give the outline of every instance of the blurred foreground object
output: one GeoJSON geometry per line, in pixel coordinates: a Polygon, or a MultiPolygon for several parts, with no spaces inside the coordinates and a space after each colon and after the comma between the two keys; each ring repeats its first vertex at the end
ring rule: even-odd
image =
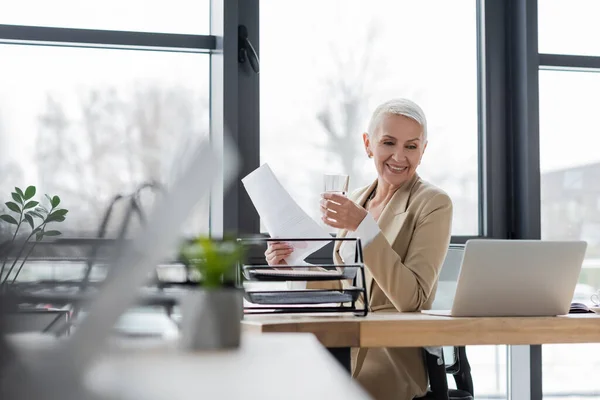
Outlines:
{"type": "Polygon", "coordinates": [[[188,350],[203,350],[230,349],[239,347],[241,334],[241,321],[243,317],[243,287],[236,287],[236,276],[239,263],[243,262],[244,252],[242,244],[234,239],[216,240],[204,237],[200,237],[182,246],[182,258],[186,266],[194,268],[199,275],[199,287],[189,291],[182,300],[181,309],[182,318],[181,325],[181,347],[188,350]]]}
{"type": "MultiPolygon", "coordinates": [[[[189,159],[180,161],[185,166],[179,176],[160,199],[155,204],[148,218],[147,225],[123,250],[110,268],[113,272],[111,279],[107,280],[90,306],[86,317],[82,321],[73,335],[59,340],[47,335],[26,335],[6,341],[4,326],[6,322],[4,308],[11,300],[5,296],[1,300],[3,312],[0,316],[0,399],[5,400],[31,400],[44,399],[57,400],[101,398],[87,390],[84,378],[92,366],[103,353],[112,330],[121,315],[134,304],[139,291],[157,264],[178,245],[181,228],[197,203],[208,194],[215,178],[224,175],[224,186],[228,185],[238,168],[230,166],[224,172],[221,158],[216,155],[208,142],[203,142],[193,148],[189,159]],[[10,342],[18,342],[20,346],[11,346],[10,342]]],[[[230,146],[224,146],[225,153],[234,151],[230,146]]],[[[235,157],[226,156],[229,161],[235,157]]]]}

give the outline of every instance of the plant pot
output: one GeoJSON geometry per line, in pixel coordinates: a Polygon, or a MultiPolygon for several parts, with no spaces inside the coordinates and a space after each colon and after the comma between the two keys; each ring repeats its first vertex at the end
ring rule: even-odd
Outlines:
{"type": "Polygon", "coordinates": [[[241,321],[243,317],[243,290],[236,288],[221,288],[217,289],[200,289],[192,291],[185,295],[181,304],[181,327],[180,346],[186,350],[203,350],[230,349],[239,347],[241,334],[241,321]]]}

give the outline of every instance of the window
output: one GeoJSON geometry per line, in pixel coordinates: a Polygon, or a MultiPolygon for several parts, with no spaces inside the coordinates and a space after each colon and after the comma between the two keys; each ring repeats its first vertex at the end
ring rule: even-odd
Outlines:
{"type": "MultiPolygon", "coordinates": [[[[58,194],[62,199],[62,205],[71,211],[61,229],[66,234],[95,235],[104,211],[112,198],[118,194],[128,194],[145,181],[154,180],[166,185],[177,171],[177,165],[168,165],[191,141],[208,137],[209,56],[205,54],[14,45],[0,45],[0,58],[4,60],[0,77],[0,134],[2,138],[0,170],[0,193],[9,193],[15,186],[38,185],[41,193],[58,194]]],[[[193,233],[208,233],[209,215],[207,200],[198,209],[186,228],[193,233]]]]}
{"type": "MultiPolygon", "coordinates": [[[[540,72],[540,144],[541,182],[542,239],[555,240],[587,240],[588,249],[573,301],[590,304],[590,296],[600,285],[600,211],[597,206],[600,195],[600,153],[596,150],[600,144],[600,129],[595,119],[600,105],[600,74],[590,72],[544,71],[540,72]]],[[[595,344],[579,345],[544,345],[543,350],[543,387],[545,396],[555,398],[566,398],[570,395],[580,394],[587,397],[600,395],[600,388],[592,371],[596,369],[600,345],[595,344]]]]}
{"type": "Polygon", "coordinates": [[[172,0],[167,2],[156,0],[129,0],[125,1],[113,0],[94,2],[75,0],[56,0],[52,1],[38,0],[10,1],[3,5],[0,15],[0,24],[93,29],[196,34],[208,34],[210,17],[209,8],[209,0],[172,0]]]}
{"type": "Polygon", "coordinates": [[[597,22],[600,11],[600,3],[596,0],[579,0],[575,1],[565,0],[539,0],[538,5],[539,53],[546,53],[586,55],[600,56],[600,43],[597,39],[600,35],[600,27],[597,22]]]}
{"type": "Polygon", "coordinates": [[[260,6],[261,92],[261,162],[267,162],[300,205],[314,218],[318,219],[318,198],[322,189],[323,173],[344,173],[350,175],[350,189],[355,189],[371,182],[377,176],[371,162],[363,152],[361,134],[365,131],[371,113],[379,103],[395,97],[409,97],[422,106],[428,119],[429,143],[419,170],[420,175],[448,192],[454,203],[453,235],[479,235],[477,63],[476,1],[435,2],[435,13],[430,2],[417,1],[379,0],[377,4],[361,1],[312,1],[298,2],[262,2],[260,6]]]}

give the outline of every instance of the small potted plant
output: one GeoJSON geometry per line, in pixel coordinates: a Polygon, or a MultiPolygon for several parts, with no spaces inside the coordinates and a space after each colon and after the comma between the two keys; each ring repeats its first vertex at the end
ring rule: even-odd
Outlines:
{"type": "Polygon", "coordinates": [[[189,269],[196,273],[198,280],[198,287],[186,294],[182,300],[181,307],[181,344],[184,349],[193,350],[206,350],[236,348],[240,345],[241,327],[241,320],[243,316],[243,289],[236,285],[236,276],[239,264],[244,256],[243,246],[234,240],[216,240],[200,237],[182,246],[180,254],[183,261],[189,269]]]}

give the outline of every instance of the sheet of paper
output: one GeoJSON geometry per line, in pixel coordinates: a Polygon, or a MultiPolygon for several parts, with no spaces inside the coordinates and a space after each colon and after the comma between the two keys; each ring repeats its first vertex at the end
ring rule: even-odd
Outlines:
{"type": "MultiPolygon", "coordinates": [[[[271,237],[276,238],[325,238],[330,237],[328,232],[308,215],[301,208],[292,198],[279,181],[267,164],[264,164],[242,179],[243,184],[271,237]]],[[[299,265],[310,254],[326,245],[329,241],[293,241],[288,243],[293,246],[294,251],[285,261],[290,265],[299,265]]]]}

